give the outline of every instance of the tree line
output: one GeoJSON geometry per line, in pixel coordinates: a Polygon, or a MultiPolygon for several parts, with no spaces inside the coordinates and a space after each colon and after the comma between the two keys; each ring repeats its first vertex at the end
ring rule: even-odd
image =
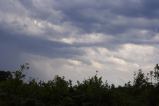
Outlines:
{"type": "Polygon", "coordinates": [[[25,76],[24,71],[30,68],[28,63],[22,65],[15,71],[14,72],[2,70],[0,72],[0,106],[159,106],[159,68],[158,63],[153,70],[148,73],[145,74],[141,69],[137,71],[134,75],[134,77],[133,81],[128,81],[130,82],[125,83],[125,85],[116,87],[112,84],[108,84],[108,82],[107,81],[103,82],[102,77],[99,77],[96,75],[87,79],[82,81],[83,82],[77,81],[77,83],[76,84],[72,84],[72,80],[65,80],[65,77],[55,76],[53,80],[50,80],[46,82],[42,81],[37,81],[34,79],[27,81],[24,80],[25,76]]]}

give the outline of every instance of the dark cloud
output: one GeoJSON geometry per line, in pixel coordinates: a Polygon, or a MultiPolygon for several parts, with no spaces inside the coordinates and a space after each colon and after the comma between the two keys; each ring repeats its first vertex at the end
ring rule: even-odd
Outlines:
{"type": "Polygon", "coordinates": [[[135,29],[135,28],[151,30],[153,31],[156,27],[159,28],[158,24],[150,23],[147,25],[140,25],[144,23],[136,22],[138,23],[132,23],[131,21],[135,22],[138,18],[149,19],[147,22],[151,21],[153,19],[158,19],[158,10],[159,10],[157,5],[159,4],[156,0],[149,1],[147,0],[140,0],[136,1],[132,0],[120,0],[112,1],[106,0],[108,1],[102,1],[104,0],[98,1],[94,0],[90,2],[78,1],[73,1],[69,0],[71,1],[67,3],[64,1],[56,1],[55,5],[56,9],[61,10],[65,17],[64,20],[72,22],[72,24],[83,29],[86,33],[95,32],[99,32],[113,34],[117,35],[115,34],[123,33],[129,29],[135,29]],[[122,21],[126,24],[119,23],[121,24],[114,24],[119,22],[122,21]],[[119,19],[119,16],[125,18],[122,20],[119,19]],[[67,5],[62,5],[65,4],[67,5]]]}
{"type": "Polygon", "coordinates": [[[61,24],[62,20],[60,19],[63,17],[59,16],[58,17],[59,13],[61,16],[60,12],[57,11],[59,10],[54,9],[51,4],[53,3],[49,3],[52,1],[46,2],[48,1],[42,2],[44,1],[38,1],[26,0],[28,1],[24,0],[20,0],[19,3],[20,1],[20,5],[21,3],[23,7],[24,5],[24,7],[28,12],[29,14],[28,15],[33,18],[37,19],[46,20],[44,21],[49,21],[51,23],[61,24]]]}
{"type": "MultiPolygon", "coordinates": [[[[125,69],[134,69],[138,68],[136,64],[143,64],[148,66],[152,60],[149,58],[154,55],[153,60],[157,57],[158,50],[159,36],[158,38],[159,28],[159,1],[155,0],[66,0],[19,0],[15,1],[7,0],[1,0],[0,4],[0,67],[14,67],[10,64],[20,64],[24,62],[31,55],[39,57],[37,58],[43,57],[39,64],[47,65],[45,66],[50,68],[48,70],[55,68],[58,70],[62,69],[66,71],[69,70],[74,70],[77,66],[80,70],[88,69],[89,70],[87,74],[94,68],[99,68],[110,69],[115,66],[118,68],[113,68],[114,72],[118,70],[122,70],[124,65],[125,69]],[[148,54],[146,62],[141,63],[141,61],[132,59],[131,55],[135,56],[139,56],[145,54],[139,52],[131,53],[136,50],[147,50],[148,54]],[[48,59],[42,59],[44,58],[49,58],[52,63],[47,63],[48,59]],[[59,64],[63,64],[59,68],[57,67],[59,64]],[[109,64],[108,68],[104,65],[109,64]],[[106,59],[102,58],[106,55],[106,59]],[[54,67],[51,67],[53,63],[54,67]],[[115,54],[115,57],[112,56],[115,54]]],[[[39,62],[39,59],[31,59],[34,64],[35,61],[39,62]]],[[[33,68],[37,69],[36,64],[33,68]]],[[[67,72],[61,71],[65,74],[67,72]]],[[[152,62],[157,62],[155,60],[152,62]]]]}
{"type": "MultiPolygon", "coordinates": [[[[64,43],[55,41],[51,41],[35,37],[25,36],[24,34],[22,35],[17,33],[15,34],[11,32],[4,32],[4,31],[2,28],[0,31],[1,31],[0,42],[5,45],[5,44],[9,45],[13,48],[19,48],[19,52],[24,52],[34,54],[46,56],[54,58],[69,58],[73,57],[77,55],[82,55],[82,51],[81,53],[78,49],[71,45],[64,43]]],[[[5,46],[2,47],[5,48],[5,46]]]]}

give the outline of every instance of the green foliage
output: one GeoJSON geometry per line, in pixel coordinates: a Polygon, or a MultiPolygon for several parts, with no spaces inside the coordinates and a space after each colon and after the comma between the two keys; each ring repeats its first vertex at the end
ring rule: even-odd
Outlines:
{"type": "Polygon", "coordinates": [[[13,78],[12,77],[12,76],[11,72],[7,71],[8,72],[4,71],[0,71],[0,81],[4,81],[5,80],[13,78]]]}
{"type": "Polygon", "coordinates": [[[82,82],[77,81],[77,82],[78,83],[73,85],[71,80],[67,81],[65,77],[55,76],[54,79],[47,82],[42,82],[44,81],[37,82],[34,78],[30,81],[24,81],[25,77],[24,72],[25,70],[29,69],[29,64],[23,64],[25,65],[21,65],[19,69],[12,73],[13,72],[5,71],[0,71],[0,106],[159,106],[159,90],[158,78],[159,80],[158,72],[158,68],[154,68],[154,71],[150,71],[150,73],[146,74],[144,74],[141,69],[136,73],[134,75],[134,80],[132,84],[129,80],[124,86],[121,86],[115,87],[115,85],[109,85],[107,82],[103,83],[102,77],[99,77],[96,75],[87,79],[82,82]]]}
{"type": "Polygon", "coordinates": [[[145,76],[141,69],[140,69],[137,74],[134,75],[136,77],[134,78],[134,87],[141,88],[141,87],[144,87],[148,85],[148,78],[146,77],[145,76]],[[136,75],[136,76],[135,75],[136,75]]]}
{"type": "Polygon", "coordinates": [[[15,80],[22,80],[25,76],[23,73],[24,70],[29,69],[29,65],[30,64],[26,63],[22,65],[20,65],[20,68],[14,72],[13,71],[13,76],[15,80]]]}

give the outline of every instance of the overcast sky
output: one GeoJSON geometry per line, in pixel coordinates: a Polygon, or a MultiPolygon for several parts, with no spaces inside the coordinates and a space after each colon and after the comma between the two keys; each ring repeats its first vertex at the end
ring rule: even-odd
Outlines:
{"type": "Polygon", "coordinates": [[[122,84],[129,81],[133,78],[133,72],[141,68],[142,68],[144,72],[150,71],[159,60],[159,0],[0,0],[0,65],[1,69],[16,69],[21,64],[29,61],[31,69],[27,73],[29,76],[43,80],[51,80],[55,75],[66,76],[67,79],[78,80],[82,80],[96,74],[96,70],[98,70],[98,75],[103,77],[103,80],[108,80],[108,82],[116,84],[122,84]]]}

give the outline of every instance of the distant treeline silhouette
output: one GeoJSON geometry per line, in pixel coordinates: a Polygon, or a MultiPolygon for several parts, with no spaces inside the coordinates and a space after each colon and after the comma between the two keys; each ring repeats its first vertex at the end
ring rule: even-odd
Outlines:
{"type": "Polygon", "coordinates": [[[24,80],[25,76],[23,72],[28,69],[29,69],[29,64],[27,63],[22,65],[15,71],[14,72],[2,70],[0,72],[0,106],[159,106],[159,71],[158,73],[159,68],[158,63],[153,70],[148,73],[147,74],[143,73],[141,69],[134,74],[134,80],[130,82],[130,81],[124,84],[126,85],[115,87],[113,84],[109,85],[106,80],[106,82],[102,82],[102,77],[99,77],[96,75],[80,82],[78,80],[76,84],[72,84],[72,80],[65,80],[65,77],[55,76],[54,79],[47,82],[41,81],[37,81],[34,79],[27,81],[24,80]]]}

